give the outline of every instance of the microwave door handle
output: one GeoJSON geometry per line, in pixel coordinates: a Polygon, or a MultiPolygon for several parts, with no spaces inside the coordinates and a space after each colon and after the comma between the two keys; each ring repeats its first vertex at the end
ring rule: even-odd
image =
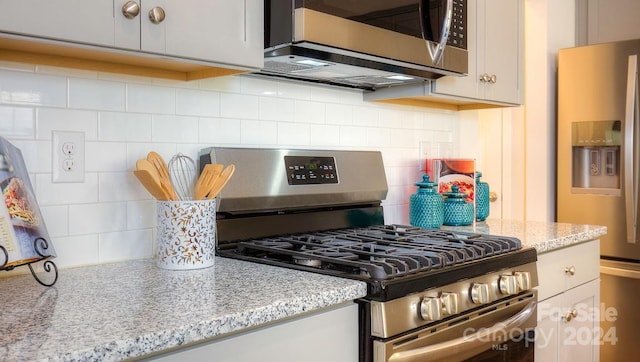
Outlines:
{"type": "Polygon", "coordinates": [[[637,177],[636,175],[637,171],[634,147],[635,125],[637,113],[638,94],[637,55],[630,55],[628,61],[627,88],[626,92],[625,115],[625,125],[624,148],[625,164],[624,173],[625,201],[627,233],[627,243],[636,244],[637,228],[637,218],[638,214],[637,209],[638,194],[637,185],[634,181],[637,177]]]}
{"type": "Polygon", "coordinates": [[[518,313],[511,317],[488,328],[481,328],[476,332],[468,336],[459,337],[452,340],[411,350],[394,353],[389,357],[388,362],[416,362],[428,360],[438,360],[451,359],[457,356],[465,355],[467,351],[481,352],[489,349],[496,343],[491,336],[509,336],[531,318],[536,318],[536,302],[532,301],[518,313]]]}
{"type": "Polygon", "coordinates": [[[437,64],[440,63],[450,32],[453,15],[453,0],[446,0],[446,4],[445,17],[442,26],[440,39],[439,39],[438,43],[434,43],[433,41],[429,40],[425,33],[430,33],[430,29],[428,29],[428,20],[425,16],[429,16],[428,11],[429,7],[428,4],[428,0],[421,0],[419,9],[421,25],[422,27],[422,35],[431,58],[433,64],[437,64]]]}

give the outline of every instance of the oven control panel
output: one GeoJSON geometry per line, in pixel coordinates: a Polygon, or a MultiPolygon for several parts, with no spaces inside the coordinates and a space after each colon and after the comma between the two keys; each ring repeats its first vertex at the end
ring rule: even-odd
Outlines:
{"type": "Polygon", "coordinates": [[[338,184],[338,179],[335,157],[319,157],[297,156],[284,156],[287,175],[289,185],[327,184],[338,184]]]}
{"type": "Polygon", "coordinates": [[[522,293],[529,292],[538,285],[536,262],[467,279],[459,282],[430,289],[403,297],[384,302],[371,301],[371,332],[373,336],[385,338],[453,316],[459,315],[468,311],[503,300],[516,297],[522,293]],[[383,318],[390,315],[397,316],[397,318],[383,318]]]}

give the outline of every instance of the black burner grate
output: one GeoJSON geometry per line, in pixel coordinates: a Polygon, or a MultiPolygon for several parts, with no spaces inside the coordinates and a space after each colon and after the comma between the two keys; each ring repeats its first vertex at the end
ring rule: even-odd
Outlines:
{"type": "Polygon", "coordinates": [[[383,225],[364,228],[355,228],[280,236],[239,242],[236,250],[243,255],[288,264],[301,265],[345,275],[357,275],[366,279],[381,281],[427,271],[438,270],[521,249],[521,242],[516,238],[456,231],[424,229],[400,225],[383,225]]]}

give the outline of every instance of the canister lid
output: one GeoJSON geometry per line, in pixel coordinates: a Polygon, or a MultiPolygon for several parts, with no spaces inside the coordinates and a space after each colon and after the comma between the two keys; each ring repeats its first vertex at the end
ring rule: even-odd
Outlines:
{"type": "Polygon", "coordinates": [[[466,194],[461,192],[459,192],[459,186],[455,185],[451,185],[451,192],[444,193],[447,197],[445,201],[456,202],[462,201],[466,198],[466,194]]]}
{"type": "Polygon", "coordinates": [[[430,178],[428,174],[424,174],[421,182],[416,182],[415,185],[421,188],[435,188],[437,185],[437,183],[430,181],[430,178]]]}

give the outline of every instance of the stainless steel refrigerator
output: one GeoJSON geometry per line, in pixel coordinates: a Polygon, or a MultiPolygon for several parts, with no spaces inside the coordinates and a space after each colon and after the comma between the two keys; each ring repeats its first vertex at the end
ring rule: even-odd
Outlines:
{"type": "Polygon", "coordinates": [[[640,234],[638,227],[638,193],[640,157],[640,146],[638,116],[638,71],[640,55],[640,39],[565,49],[559,51],[558,66],[557,221],[572,223],[606,225],[608,232],[601,239],[601,280],[600,309],[616,312],[617,316],[600,313],[600,360],[605,361],[619,361],[637,358],[640,354],[640,234]]]}

